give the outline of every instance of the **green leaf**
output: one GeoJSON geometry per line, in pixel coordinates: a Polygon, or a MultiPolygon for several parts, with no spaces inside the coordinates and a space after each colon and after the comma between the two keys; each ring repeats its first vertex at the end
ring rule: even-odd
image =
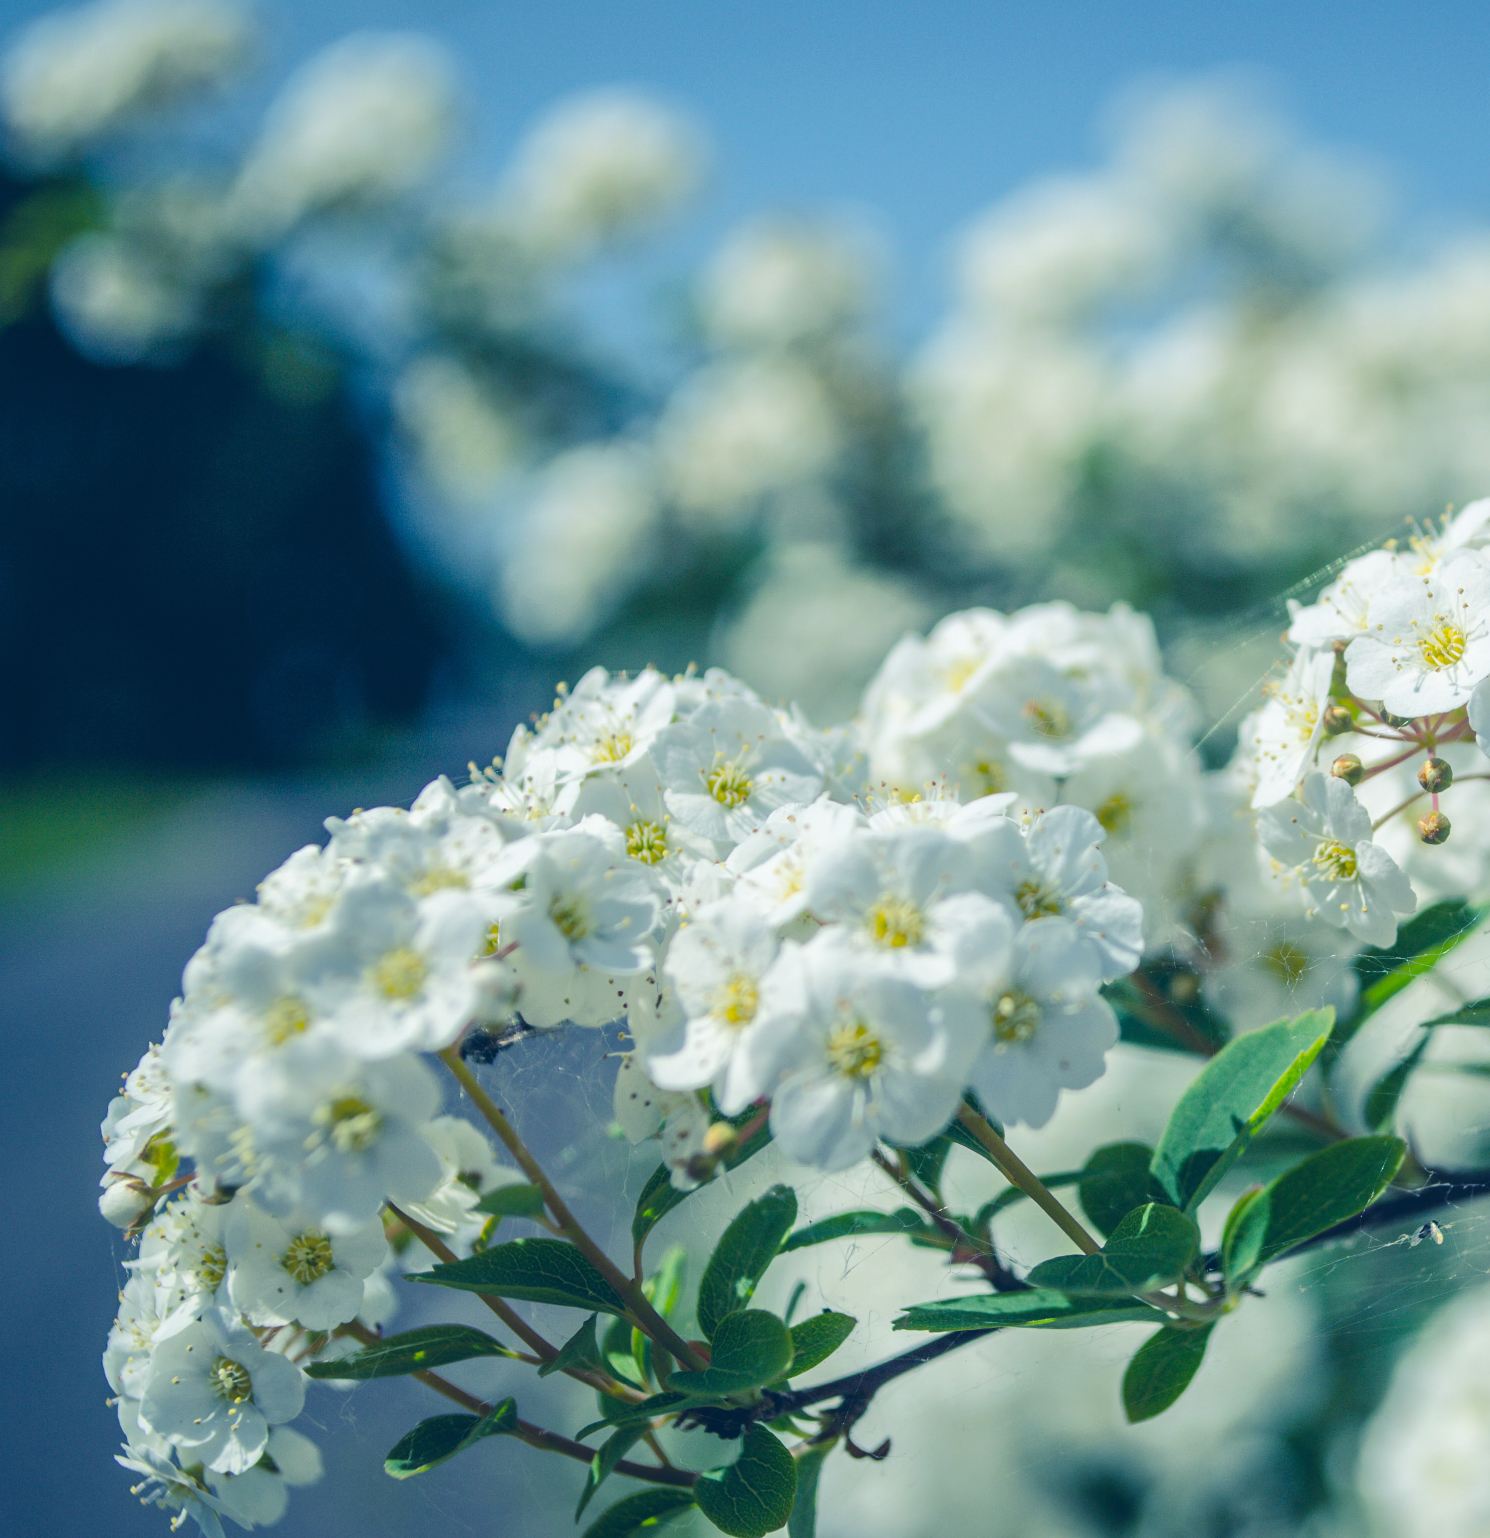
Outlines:
{"type": "Polygon", "coordinates": [[[1421,1022],[1426,1029],[1441,1025],[1478,1027],[1490,1025],[1490,998],[1483,998],[1462,1005],[1452,1013],[1421,1022]]]}
{"type": "Polygon", "coordinates": [[[1078,1198],[1082,1209],[1092,1225],[1104,1238],[1113,1232],[1129,1211],[1148,1202],[1165,1199],[1162,1190],[1149,1173],[1154,1151],[1146,1144],[1137,1142],[1117,1142],[1093,1150],[1078,1178],[1078,1198]]]}
{"type": "Polygon", "coordinates": [[[1167,1327],[1160,1330],[1141,1346],[1130,1362],[1123,1379],[1122,1394],[1125,1413],[1130,1424],[1140,1422],[1160,1414],[1177,1400],[1192,1380],[1201,1363],[1212,1324],[1192,1329],[1167,1327]]]}
{"type": "Polygon", "coordinates": [[[792,1513],[797,1483],[797,1465],[783,1444],[769,1431],[755,1423],[746,1431],[739,1459],[727,1468],[702,1474],[694,1488],[694,1501],[711,1523],[731,1538],[759,1538],[784,1526],[792,1513]]]}
{"type": "Polygon", "coordinates": [[[1233,1040],[1207,1063],[1177,1104],[1154,1155],[1151,1170],[1166,1194],[1185,1211],[1194,1211],[1296,1087],[1331,1035],[1333,1010],[1310,1010],[1291,1021],[1281,1021],[1233,1040]]]}
{"type": "Polygon", "coordinates": [[[1095,1298],[1070,1298],[1059,1291],[1034,1288],[1025,1290],[940,1299],[909,1307],[892,1325],[897,1330],[946,1331],[1011,1327],[1061,1328],[1085,1327],[1138,1320],[1155,1320],[1163,1317],[1158,1311],[1134,1299],[1108,1301],[1095,1298]]]}
{"type": "Polygon", "coordinates": [[[1370,947],[1358,954],[1353,963],[1360,990],[1355,1012],[1335,1027],[1324,1062],[1331,1066],[1368,1017],[1413,981],[1428,972],[1479,925],[1490,910],[1456,897],[1427,907],[1399,928],[1395,941],[1389,947],[1370,947]]]}
{"type": "Polygon", "coordinates": [[[1040,1263],[1030,1271],[1028,1280],[1035,1286],[1085,1296],[1122,1295],[1148,1291],[1178,1279],[1199,1251],[1200,1233],[1192,1220],[1168,1204],[1151,1203],[1127,1213],[1100,1252],[1092,1255],[1062,1256],[1040,1263]]]}
{"type": "Polygon", "coordinates": [[[794,1353],[788,1369],[782,1376],[793,1377],[817,1365],[835,1352],[848,1339],[858,1321],[852,1316],[825,1309],[792,1327],[790,1332],[794,1353]]]}
{"type": "Polygon", "coordinates": [[[610,1508],[585,1530],[581,1538],[636,1538],[656,1531],[671,1519],[695,1505],[690,1490],[660,1487],[641,1491],[624,1499],[610,1508]]]}
{"type": "Polygon", "coordinates": [[[599,1487],[645,1431],[644,1426],[630,1426],[615,1431],[595,1453],[591,1461],[586,1480],[577,1504],[574,1519],[577,1523],[599,1487]]]}
{"type": "Polygon", "coordinates": [[[605,1365],[596,1341],[597,1315],[591,1314],[564,1344],[555,1358],[537,1369],[537,1376],[541,1377],[575,1368],[605,1371],[605,1365]]]}
{"type": "Polygon", "coordinates": [[[428,1272],[410,1275],[409,1280],[516,1299],[623,1315],[624,1304],[595,1266],[572,1244],[553,1238],[525,1238],[493,1246],[462,1261],[438,1265],[428,1272]]]}
{"type": "Polygon", "coordinates": [[[335,1361],[311,1362],[302,1369],[314,1379],[360,1380],[403,1375],[481,1356],[511,1356],[511,1351],[481,1330],[461,1324],[444,1324],[421,1328],[379,1340],[354,1356],[335,1361]]]}
{"type": "Polygon", "coordinates": [[[1432,1038],[1430,1031],[1425,1030],[1409,1054],[1376,1082],[1365,1100],[1364,1117],[1367,1125],[1374,1131],[1380,1132],[1390,1127],[1394,1120],[1397,1107],[1408,1080],[1419,1064],[1432,1038]]]}
{"type": "Polygon", "coordinates": [[[1266,1203],[1262,1207],[1260,1217],[1256,1209],[1258,1201],[1265,1193],[1261,1185],[1246,1190],[1234,1205],[1226,1220],[1221,1243],[1222,1269],[1228,1283],[1235,1290],[1255,1266],[1266,1229],[1266,1203]]]}
{"type": "Polygon", "coordinates": [[[499,1187],[488,1193],[476,1204],[476,1210],[490,1215],[519,1217],[534,1219],[544,1216],[545,1204],[541,1189],[534,1184],[513,1183],[499,1187]]]}
{"type": "Polygon", "coordinates": [[[1392,1136],[1370,1136],[1332,1144],[1281,1175],[1261,1192],[1237,1221],[1232,1245],[1233,1261],[1227,1275],[1240,1277],[1367,1208],[1387,1188],[1405,1156],[1406,1143],[1392,1136]]]}
{"type": "Polygon", "coordinates": [[[783,1375],[793,1362],[793,1337],[779,1318],[763,1310],[743,1309],[730,1313],[720,1320],[712,1336],[710,1366],[700,1371],[674,1371],[670,1382],[673,1389],[696,1396],[725,1395],[761,1386],[783,1375]]]}
{"type": "Polygon", "coordinates": [[[664,1318],[670,1317],[681,1298],[687,1270],[687,1249],[681,1245],[674,1245],[665,1250],[655,1270],[643,1283],[643,1291],[648,1300],[664,1318]]]}
{"type": "Polygon", "coordinates": [[[832,1441],[810,1443],[796,1454],[797,1478],[796,1492],[788,1524],[788,1538],[816,1538],[816,1510],[817,1492],[822,1466],[837,1441],[836,1437],[832,1441]]]}
{"type": "MultiPolygon", "coordinates": [[[[649,1178],[637,1201],[632,1223],[633,1244],[639,1251],[651,1231],[664,1216],[688,1197],[693,1192],[680,1190],[672,1184],[669,1169],[665,1163],[659,1165],[649,1178]]],[[[770,1144],[771,1136],[768,1123],[763,1122],[752,1134],[729,1150],[720,1160],[720,1167],[726,1171],[737,1168],[770,1144]]],[[[725,1119],[732,1125],[742,1127],[759,1114],[757,1108],[751,1106],[737,1116],[725,1119]]]]}
{"type": "Polygon", "coordinates": [[[424,1420],[398,1442],[385,1458],[385,1471],[394,1478],[403,1479],[423,1472],[445,1461],[487,1436],[510,1433],[516,1426],[517,1420],[515,1401],[508,1397],[483,1417],[467,1414],[441,1415],[424,1420]]]}
{"type": "Polygon", "coordinates": [[[718,1323],[728,1314],[747,1305],[767,1267],[779,1251],[796,1218],[797,1204],[794,1192],[788,1186],[776,1185],[741,1210],[729,1225],[712,1254],[700,1282],[697,1309],[699,1327],[711,1341],[718,1323]]]}
{"type": "Polygon", "coordinates": [[[839,1213],[806,1226],[791,1233],[781,1247],[780,1253],[784,1254],[794,1250],[845,1237],[880,1234],[895,1234],[916,1232],[928,1226],[921,1215],[910,1208],[900,1208],[891,1213],[863,1210],[839,1213]]]}

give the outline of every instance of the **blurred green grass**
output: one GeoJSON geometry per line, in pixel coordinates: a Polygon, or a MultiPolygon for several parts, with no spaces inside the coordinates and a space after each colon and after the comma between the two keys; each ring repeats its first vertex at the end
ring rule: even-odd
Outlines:
{"type": "Polygon", "coordinates": [[[72,772],[0,778],[0,905],[10,905],[50,878],[108,856],[206,789],[207,780],[115,771],[83,774],[72,772]]]}

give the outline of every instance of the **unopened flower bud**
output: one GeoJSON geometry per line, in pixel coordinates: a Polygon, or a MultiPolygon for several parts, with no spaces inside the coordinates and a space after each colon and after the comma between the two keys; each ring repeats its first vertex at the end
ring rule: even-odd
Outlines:
{"type": "Polygon", "coordinates": [[[724,1157],[734,1148],[738,1141],[738,1131],[728,1122],[719,1121],[711,1124],[704,1135],[703,1148],[705,1154],[714,1158],[724,1157]]]}
{"type": "Polygon", "coordinates": [[[1350,711],[1343,706],[1337,704],[1329,707],[1324,711],[1321,720],[1322,729],[1326,736],[1336,736],[1351,731],[1355,725],[1350,711]]]}
{"type": "Polygon", "coordinates": [[[1365,766],[1360,758],[1353,754],[1343,754],[1336,758],[1331,767],[1332,775],[1345,781],[1352,786],[1359,784],[1364,776],[1365,766]]]}
{"type": "Polygon", "coordinates": [[[101,1215],[112,1225],[124,1231],[136,1225],[154,1205],[154,1193],[136,1180],[127,1177],[111,1180],[104,1188],[98,1202],[101,1215]]]}
{"type": "Polygon", "coordinates": [[[1411,718],[1402,717],[1382,709],[1379,714],[1381,722],[1390,728],[1401,729],[1411,724],[1411,718]]]}
{"type": "Polygon", "coordinates": [[[1435,757],[1429,757],[1419,768],[1417,777],[1424,790],[1434,794],[1447,789],[1453,782],[1453,767],[1445,760],[1435,757]]]}
{"type": "Polygon", "coordinates": [[[1442,844],[1449,836],[1451,829],[1451,822],[1442,812],[1432,811],[1419,820],[1418,828],[1421,839],[1426,843],[1432,845],[1442,844]]]}

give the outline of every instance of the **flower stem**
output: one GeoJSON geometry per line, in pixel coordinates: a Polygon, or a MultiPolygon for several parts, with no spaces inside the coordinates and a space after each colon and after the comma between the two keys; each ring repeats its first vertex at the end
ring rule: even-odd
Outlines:
{"type": "Polygon", "coordinates": [[[1013,1152],[985,1118],[964,1103],[959,1112],[959,1120],[987,1152],[992,1160],[1009,1181],[1036,1203],[1084,1254],[1094,1254],[1102,1248],[1098,1242],[1044,1184],[1013,1152]]]}
{"type": "Polygon", "coordinates": [[[578,1223],[504,1113],[486,1092],[454,1046],[438,1053],[534,1186],[538,1186],[561,1233],[593,1263],[627,1305],[636,1325],[691,1370],[703,1370],[708,1365],[646,1300],[640,1285],[621,1271],[578,1223]]]}

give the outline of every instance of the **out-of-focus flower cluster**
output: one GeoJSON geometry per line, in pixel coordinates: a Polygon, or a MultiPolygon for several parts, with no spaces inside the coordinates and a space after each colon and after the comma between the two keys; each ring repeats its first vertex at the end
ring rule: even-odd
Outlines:
{"type": "Polygon", "coordinates": [[[169,361],[205,338],[244,333],[282,388],[310,387],[287,369],[283,332],[316,355],[330,347],[385,394],[405,512],[445,570],[528,644],[565,651],[605,626],[658,616],[766,691],[803,699],[817,717],[843,716],[891,640],[949,607],[999,593],[1063,591],[1086,602],[1163,595],[1193,617],[1263,598],[1327,557],[1484,484],[1490,467],[1481,426],[1490,376],[1490,245],[1468,235],[1394,271],[1375,258],[1381,189],[1358,168],[1297,141],[1246,98],[1221,85],[1182,87],[1132,113],[1098,170],[1035,181],[973,221],[960,241],[952,312],[902,366],[876,340],[883,299],[874,244],[840,219],[760,216],[727,234],[637,371],[620,370],[575,309],[572,279],[660,231],[702,185],[709,158],[700,130],[678,111],[635,92],[607,89],[562,101],[530,128],[484,195],[453,194],[437,178],[460,117],[453,64],[427,38],[356,33],[311,59],[287,82],[233,163],[170,155],[170,174],[149,173],[150,155],[96,163],[95,152],[144,123],[147,111],[223,78],[244,55],[249,29],[227,0],[109,0],[39,21],[11,47],[0,102],[19,164],[38,177],[35,216],[12,221],[14,272],[44,272],[55,314],[80,348],[102,361],[169,361]],[[53,181],[81,176],[104,189],[96,204],[59,206],[53,181]]]}

